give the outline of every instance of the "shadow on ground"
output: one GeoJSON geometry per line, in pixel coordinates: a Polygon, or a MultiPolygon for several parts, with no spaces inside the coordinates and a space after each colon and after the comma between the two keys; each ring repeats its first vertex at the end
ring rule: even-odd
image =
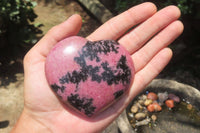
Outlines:
{"type": "Polygon", "coordinates": [[[19,73],[23,73],[23,69],[22,60],[20,59],[18,60],[9,60],[5,62],[0,62],[0,86],[5,86],[9,85],[10,82],[15,82],[17,81],[16,77],[17,79],[16,74],[19,73]]]}
{"type": "Polygon", "coordinates": [[[0,121],[0,128],[4,128],[8,127],[9,123],[9,121],[7,120],[3,121],[0,121]]]}

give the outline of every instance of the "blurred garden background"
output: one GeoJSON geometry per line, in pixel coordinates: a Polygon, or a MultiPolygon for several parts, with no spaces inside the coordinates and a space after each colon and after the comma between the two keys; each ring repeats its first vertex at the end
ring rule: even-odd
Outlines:
{"type": "MultiPolygon", "coordinates": [[[[95,5],[86,5],[97,0],[79,0],[0,0],[0,132],[9,132],[20,114],[23,107],[23,58],[27,51],[52,27],[62,22],[75,13],[80,14],[82,17],[83,25],[79,35],[85,37],[88,35],[103,23],[97,14],[94,13],[89,7],[95,5]]],[[[190,85],[200,90],[200,16],[200,0],[99,0],[99,3],[114,16],[135,5],[148,1],[153,2],[160,9],[169,5],[175,5],[179,7],[182,13],[180,20],[182,21],[185,27],[183,34],[170,46],[174,53],[173,59],[164,70],[157,78],[168,79],[174,80],[186,84],[190,85]]]]}

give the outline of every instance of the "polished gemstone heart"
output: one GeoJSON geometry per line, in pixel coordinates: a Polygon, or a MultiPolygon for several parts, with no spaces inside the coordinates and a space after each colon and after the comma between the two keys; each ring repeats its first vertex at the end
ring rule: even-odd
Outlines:
{"type": "Polygon", "coordinates": [[[73,107],[81,113],[87,116],[91,116],[96,114],[104,110],[117,100],[121,96],[128,91],[133,80],[134,74],[134,69],[133,62],[129,53],[120,45],[116,42],[111,40],[104,40],[92,42],[87,40],[84,38],[76,36],[72,36],[61,41],[53,48],[47,57],[45,67],[45,71],[47,80],[49,84],[53,91],[57,94],[61,101],[65,103],[69,107],[73,107]]]}

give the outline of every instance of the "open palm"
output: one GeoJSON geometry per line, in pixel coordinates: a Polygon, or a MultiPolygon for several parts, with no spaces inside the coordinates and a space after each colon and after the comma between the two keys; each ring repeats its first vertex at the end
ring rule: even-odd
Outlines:
{"type": "MultiPolygon", "coordinates": [[[[180,15],[180,11],[174,6],[167,7],[157,12],[155,6],[151,3],[144,3],[134,7],[108,21],[86,38],[93,41],[109,39],[116,40],[127,49],[132,57],[135,67],[136,74],[131,88],[129,92],[122,96],[120,100],[109,108],[95,117],[89,118],[83,117],[80,115],[67,108],[60,102],[47,83],[45,76],[44,66],[46,57],[53,46],[59,41],[67,37],[77,34],[81,27],[81,19],[79,15],[74,15],[61,24],[54,27],[28,52],[24,59],[25,77],[25,91],[24,89],[25,103],[24,110],[20,119],[31,119],[35,125],[42,128],[32,128],[32,132],[42,132],[65,133],[69,132],[72,133],[81,132],[86,133],[103,131],[102,130],[107,126],[121,113],[135,96],[144,89],[147,84],[152,81],[167,64],[171,58],[172,54],[171,50],[167,46],[181,34],[183,30],[183,26],[181,22],[177,20],[180,15]],[[134,28],[130,30],[133,26],[134,28]]],[[[18,125],[20,125],[20,121],[18,125]]]]}

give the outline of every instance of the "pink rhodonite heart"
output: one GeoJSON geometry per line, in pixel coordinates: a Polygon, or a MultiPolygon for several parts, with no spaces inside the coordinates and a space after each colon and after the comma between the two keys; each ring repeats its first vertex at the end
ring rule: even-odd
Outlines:
{"type": "Polygon", "coordinates": [[[45,71],[47,80],[49,84],[53,91],[57,94],[61,101],[62,101],[70,107],[74,107],[76,109],[81,113],[87,116],[91,116],[98,113],[102,111],[117,100],[117,99],[127,91],[132,83],[134,75],[134,67],[133,62],[128,52],[120,45],[116,42],[111,40],[104,40],[92,42],[87,40],[84,38],[76,36],[72,36],[61,41],[53,48],[47,57],[45,67],[45,71]]]}

